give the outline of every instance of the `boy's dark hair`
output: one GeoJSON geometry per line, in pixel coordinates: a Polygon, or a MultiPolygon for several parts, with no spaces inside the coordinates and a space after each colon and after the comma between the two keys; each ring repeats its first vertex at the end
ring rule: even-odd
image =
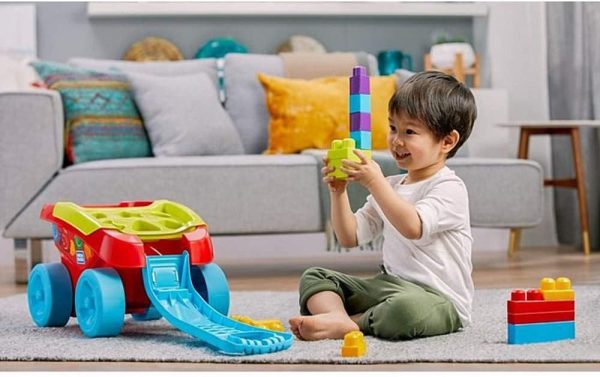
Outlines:
{"type": "Polygon", "coordinates": [[[403,114],[421,121],[431,130],[438,141],[456,129],[460,136],[458,143],[448,154],[447,158],[452,158],[468,138],[470,134],[477,115],[475,100],[470,90],[464,85],[451,76],[441,72],[429,71],[415,74],[402,84],[390,100],[388,107],[390,115],[403,114]]]}

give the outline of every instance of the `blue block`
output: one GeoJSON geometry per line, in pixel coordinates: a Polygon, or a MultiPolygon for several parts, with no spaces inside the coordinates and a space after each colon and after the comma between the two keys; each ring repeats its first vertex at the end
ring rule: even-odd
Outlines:
{"type": "Polygon", "coordinates": [[[575,339],[575,321],[563,321],[561,322],[549,322],[525,324],[521,324],[517,325],[513,324],[508,324],[508,344],[521,344],[546,342],[570,339],[575,339]]]}
{"type": "Polygon", "coordinates": [[[351,94],[350,97],[350,113],[371,113],[371,96],[368,94],[351,94]]]}
{"type": "Polygon", "coordinates": [[[354,131],[350,132],[350,137],[355,140],[355,149],[370,150],[371,148],[371,132],[369,131],[354,131]]]}

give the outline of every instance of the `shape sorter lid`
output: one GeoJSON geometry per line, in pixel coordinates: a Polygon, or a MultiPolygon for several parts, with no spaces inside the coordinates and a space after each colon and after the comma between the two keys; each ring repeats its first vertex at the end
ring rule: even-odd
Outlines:
{"type": "Polygon", "coordinates": [[[166,200],[157,200],[146,206],[130,207],[92,207],[83,207],[71,202],[59,202],[54,205],[53,216],[64,221],[84,234],[88,235],[99,229],[109,229],[116,230],[122,233],[135,235],[144,240],[152,240],[177,238],[191,228],[207,224],[195,212],[180,204],[166,200]]]}

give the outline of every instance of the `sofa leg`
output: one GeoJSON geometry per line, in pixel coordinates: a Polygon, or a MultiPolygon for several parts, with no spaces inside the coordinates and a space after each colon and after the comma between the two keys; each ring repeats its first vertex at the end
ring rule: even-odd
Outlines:
{"type": "Polygon", "coordinates": [[[42,261],[42,239],[15,239],[14,242],[15,264],[15,282],[18,284],[26,284],[28,281],[29,273],[34,266],[42,261]]]}
{"type": "Polygon", "coordinates": [[[511,228],[510,231],[509,241],[508,256],[512,257],[517,250],[519,246],[521,237],[521,229],[517,228],[511,228]]]}

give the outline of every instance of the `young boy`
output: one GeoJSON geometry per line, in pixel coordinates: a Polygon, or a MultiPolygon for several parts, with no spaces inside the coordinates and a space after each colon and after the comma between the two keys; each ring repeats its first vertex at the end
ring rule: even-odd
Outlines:
{"type": "Polygon", "coordinates": [[[353,247],[367,243],[383,232],[384,239],[382,273],[370,278],[360,278],[318,267],[307,269],[300,280],[300,301],[301,315],[290,319],[291,331],[302,340],[341,339],[349,331],[360,330],[365,334],[391,340],[408,339],[451,333],[470,324],[473,291],[471,253],[472,242],[467,189],[461,179],[445,165],[446,159],[452,157],[469,136],[476,116],[476,105],[471,91],[451,76],[438,72],[423,72],[413,76],[402,85],[389,102],[389,128],[388,147],[398,166],[408,173],[385,178],[377,163],[368,159],[359,151],[355,151],[361,163],[344,160],[342,170],[349,176],[346,182],[327,176],[333,170],[326,166],[322,169],[323,181],[328,185],[331,199],[331,220],[337,239],[343,247],[353,247]],[[348,181],[357,182],[370,191],[365,205],[353,215],[346,191],[348,181]]]}

